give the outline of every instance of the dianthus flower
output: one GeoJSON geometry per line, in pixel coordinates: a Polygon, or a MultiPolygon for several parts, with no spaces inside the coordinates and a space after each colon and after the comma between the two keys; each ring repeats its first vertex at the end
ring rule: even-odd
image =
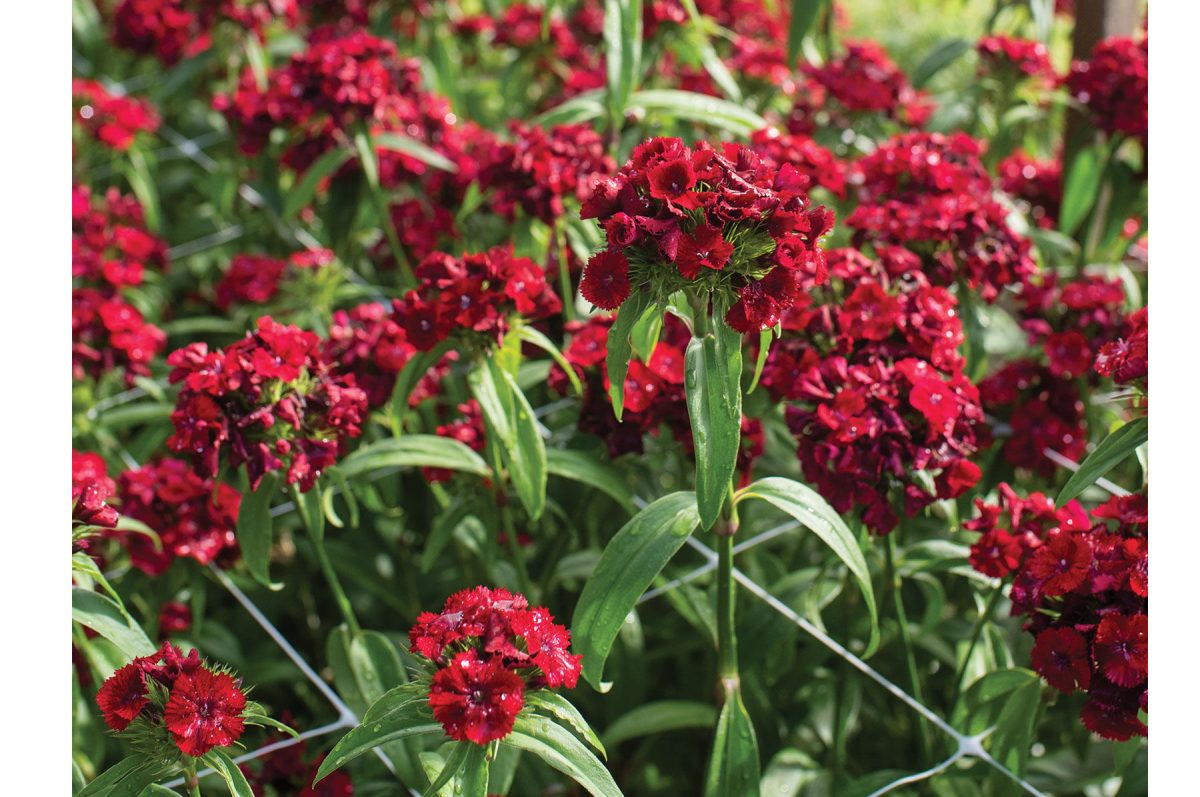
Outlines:
{"type": "Polygon", "coordinates": [[[1019,151],[1001,161],[997,168],[999,185],[1002,190],[1024,205],[1029,219],[1040,228],[1047,229],[1056,228],[1062,200],[1062,166],[1059,160],[1036,160],[1019,151]]]}
{"type": "Polygon", "coordinates": [[[1047,47],[1041,42],[1000,35],[990,35],[980,38],[976,47],[980,60],[980,73],[985,74],[1022,75],[1037,79],[1050,86],[1057,81],[1057,75],[1050,61],[1047,47]]]}
{"type": "Polygon", "coordinates": [[[1146,708],[1148,669],[1147,501],[1145,495],[1114,497],[1088,515],[1075,500],[1058,509],[1040,492],[1021,499],[1007,484],[1000,484],[998,504],[976,500],[979,517],[962,525],[983,535],[973,544],[970,561],[978,571],[993,577],[1014,576],[1011,589],[1012,615],[1026,617],[1025,630],[1034,636],[1031,665],[1053,688],[1068,694],[1080,688],[1089,695],[1080,715],[1085,727],[1107,738],[1122,741],[1147,732],[1138,712],[1146,708]]]}
{"type": "Polygon", "coordinates": [[[1124,37],[1111,37],[1096,44],[1091,59],[1075,61],[1066,80],[1067,88],[1075,99],[1086,106],[1097,126],[1110,133],[1122,133],[1136,138],[1146,145],[1148,129],[1148,39],[1144,37],[1137,41],[1124,37]]]}
{"type": "Polygon", "coordinates": [[[639,145],[615,178],[598,180],[580,215],[583,219],[595,218],[604,228],[608,245],[588,262],[579,288],[582,294],[602,309],[617,309],[633,291],[649,291],[659,303],[680,289],[715,291],[726,308],[725,322],[740,332],[756,332],[775,325],[783,312],[810,288],[827,277],[819,239],[832,227],[833,214],[823,207],[812,207],[804,191],[805,180],[790,163],[775,170],[744,145],[725,143],[719,152],[703,142],[692,150],[675,138],[653,138],[639,145]]]}
{"type": "Polygon", "coordinates": [[[118,368],[123,369],[126,382],[132,384],[134,376],[150,374],[149,364],[165,345],[166,336],[159,328],[147,322],[140,311],[124,298],[123,289],[142,284],[146,267],[164,271],[167,265],[166,244],[146,231],[141,207],[133,198],[122,196],[113,188],[101,200],[93,197],[88,186],[74,186],[72,197],[72,272],[74,287],[72,294],[72,369],[74,379],[97,378],[118,368]]]}
{"type": "Polygon", "coordinates": [[[1087,432],[1083,402],[1074,381],[1053,374],[1048,367],[1033,359],[1026,358],[1008,363],[1003,368],[980,383],[980,394],[985,410],[1010,426],[1002,449],[1003,458],[1014,467],[1029,469],[1047,478],[1053,477],[1058,466],[1043,453],[1049,448],[1073,460],[1080,460],[1086,454],[1087,432]]]}
{"type": "Polygon", "coordinates": [[[175,601],[171,601],[162,606],[159,613],[159,634],[161,638],[171,634],[186,632],[191,628],[193,619],[192,611],[186,603],[175,601]]]}
{"type": "Polygon", "coordinates": [[[751,135],[751,146],[769,167],[778,170],[788,162],[798,170],[803,180],[799,190],[810,191],[813,187],[821,186],[840,198],[846,198],[846,165],[831,152],[806,135],[795,135],[780,132],[774,128],[762,128],[751,135]]]}
{"type": "Polygon", "coordinates": [[[145,535],[129,534],[126,541],[133,565],[154,576],[163,573],[176,558],[191,558],[203,565],[218,561],[226,564],[236,558],[238,551],[235,529],[241,494],[231,486],[201,477],[184,460],[165,458],[125,472],[120,477],[120,493],[125,514],[147,525],[159,535],[162,548],[157,550],[145,535]]]}
{"type": "Polygon", "coordinates": [[[978,292],[985,301],[993,302],[1005,287],[1019,283],[1035,271],[1036,265],[1030,254],[1030,244],[1007,225],[1008,210],[991,197],[991,182],[980,159],[981,144],[963,133],[953,135],[913,133],[891,139],[857,162],[852,180],[857,185],[860,203],[845,223],[854,230],[855,245],[904,246],[920,256],[919,267],[934,284],[948,286],[960,281],[978,292]]]}
{"type": "Polygon", "coordinates": [[[319,268],[332,262],[333,254],[328,248],[297,252],[285,260],[263,255],[249,254],[239,254],[232,257],[228,268],[215,287],[216,306],[224,312],[236,304],[264,304],[272,300],[279,293],[283,280],[294,270],[319,268]]]}
{"type": "Polygon", "coordinates": [[[1123,322],[1124,329],[1121,337],[1102,345],[1095,358],[1094,367],[1096,372],[1103,376],[1108,377],[1118,384],[1131,384],[1139,386],[1144,392],[1147,388],[1148,372],[1148,309],[1144,307],[1132,313],[1123,322]]]}
{"type": "Polygon", "coordinates": [[[1021,318],[1021,326],[1027,333],[1030,346],[1042,346],[1051,374],[1062,377],[1086,376],[1096,354],[1104,344],[1116,339],[1121,329],[1123,311],[1127,301],[1120,279],[1108,279],[1094,275],[1084,275],[1071,282],[1060,283],[1056,274],[1039,275],[1026,281],[1017,302],[1021,318]]]}
{"type": "Polygon", "coordinates": [[[116,45],[140,55],[152,55],[165,64],[172,65],[186,56],[202,50],[207,43],[207,36],[201,36],[200,21],[195,13],[187,9],[183,0],[121,0],[113,12],[111,38],[116,45]]]}
{"type": "Polygon", "coordinates": [[[544,270],[527,258],[514,257],[510,246],[493,248],[485,252],[458,257],[436,252],[424,259],[414,271],[420,285],[394,304],[395,316],[404,329],[409,343],[422,351],[428,351],[456,332],[461,331],[498,344],[508,329],[512,317],[518,314],[528,320],[546,318],[561,311],[561,300],[546,283],[544,270]]]}
{"type": "Polygon", "coordinates": [[[111,149],[122,152],[129,150],[139,133],[152,133],[158,128],[159,118],[153,107],[148,101],[132,97],[111,95],[99,82],[80,79],[75,79],[71,82],[76,122],[92,137],[111,149]]]}
{"type": "Polygon", "coordinates": [[[164,642],[161,648],[150,656],[137,658],[117,670],[102,685],[97,695],[97,702],[109,727],[118,732],[129,730],[136,721],[152,728],[166,728],[180,751],[192,757],[201,757],[214,748],[232,745],[242,736],[246,722],[247,699],[239,680],[225,670],[211,667],[203,663],[194,649],[186,656],[174,645],[164,642]],[[152,681],[158,688],[149,688],[152,681]]]}
{"type": "Polygon", "coordinates": [[[360,425],[366,413],[366,394],[354,384],[353,376],[336,376],[320,353],[318,336],[295,327],[279,324],[266,315],[258,320],[256,331],[219,351],[210,351],[205,343],[193,343],[170,354],[167,362],[174,367],[169,380],[182,385],[172,417],[175,433],[166,441],[173,452],[190,454],[201,478],[216,476],[221,451],[226,448],[232,468],[246,464],[252,487],[256,487],[265,473],[286,467],[286,481],[308,491],[323,470],[335,463],[340,442],[360,434],[360,425]]]}
{"type": "Polygon", "coordinates": [[[507,736],[522,705],[526,689],[574,687],[580,674],[580,655],[569,654],[570,633],[543,608],[529,608],[526,598],[500,588],[477,587],[450,595],[441,613],[422,613],[409,633],[411,650],[432,661],[437,669],[433,677],[429,701],[435,716],[451,738],[483,744],[507,736]]]}
{"type": "Polygon", "coordinates": [[[564,199],[575,198],[580,201],[595,177],[612,174],[616,166],[606,152],[603,140],[589,124],[561,125],[548,129],[513,121],[509,127],[514,139],[511,143],[497,140],[492,146],[480,175],[481,188],[492,190],[491,205],[498,214],[511,220],[518,204],[528,216],[550,224],[565,214],[564,199]]]}
{"type": "Polygon", "coordinates": [[[108,476],[106,463],[100,455],[90,452],[82,452],[72,449],[72,497],[74,504],[72,516],[74,521],[85,525],[112,528],[116,527],[119,517],[117,511],[107,504],[107,500],[116,494],[116,483],[108,476]]]}
{"type": "Polygon", "coordinates": [[[840,513],[860,509],[869,529],[885,535],[898,524],[898,508],[910,516],[936,500],[957,497],[978,482],[980,471],[969,459],[979,446],[983,417],[977,390],[962,373],[963,359],[957,350],[964,337],[954,297],[949,291],[908,275],[896,280],[888,271],[896,267],[903,274],[905,255],[892,252],[887,260],[872,260],[856,250],[833,250],[827,257],[833,280],[791,310],[782,320],[783,337],[771,347],[760,382],[778,400],[786,401],[785,419],[797,442],[797,454],[805,474],[840,513]],[[930,480],[917,480],[916,471],[924,471],[930,480]]]}
{"type": "Polygon", "coordinates": [[[845,42],[846,51],[820,66],[805,63],[802,70],[823,92],[849,112],[880,113],[909,126],[921,127],[933,111],[927,95],[914,89],[906,76],[878,45],[869,41],[845,42]]]}

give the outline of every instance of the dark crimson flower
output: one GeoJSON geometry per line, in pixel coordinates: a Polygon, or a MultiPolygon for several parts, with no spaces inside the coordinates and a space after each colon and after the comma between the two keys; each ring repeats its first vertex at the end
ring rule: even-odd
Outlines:
{"type": "Polygon", "coordinates": [[[271,300],[278,292],[280,282],[288,265],[286,261],[262,255],[240,254],[234,256],[230,261],[228,269],[215,286],[216,304],[219,309],[226,311],[234,304],[263,304],[271,300]]]}
{"type": "Polygon", "coordinates": [[[979,384],[984,408],[991,414],[1008,421],[1010,428],[1002,449],[1005,460],[1014,466],[1033,470],[1046,477],[1054,476],[1057,466],[1044,453],[1048,448],[1074,460],[1081,460],[1086,453],[1087,437],[1083,402],[1073,381],[1056,376],[1046,367],[1031,359],[1015,360],[979,384]]]}
{"type": "Polygon", "coordinates": [[[1027,565],[1027,573],[1040,584],[1041,592],[1048,596],[1062,595],[1071,591],[1083,583],[1087,577],[1092,555],[1092,549],[1086,538],[1066,532],[1052,533],[1043,546],[1034,551],[1027,565]]]}
{"type": "Polygon", "coordinates": [[[1124,336],[1103,345],[1096,356],[1094,367],[1097,373],[1110,378],[1118,384],[1136,384],[1140,382],[1144,390],[1148,373],[1148,309],[1144,307],[1131,314],[1125,322],[1125,332],[1124,336]]]}
{"type": "Polygon", "coordinates": [[[499,658],[482,659],[475,651],[461,651],[447,665],[434,674],[430,689],[429,702],[435,717],[441,724],[450,738],[460,741],[469,741],[482,745],[506,736],[512,731],[514,720],[524,704],[524,685],[520,677],[505,667],[499,658]]]}
{"type": "Polygon", "coordinates": [[[1148,39],[1144,36],[1138,41],[1124,37],[1111,37],[1096,43],[1091,60],[1073,62],[1066,84],[1073,97],[1088,108],[1095,123],[1102,129],[1110,133],[1121,132],[1139,139],[1145,147],[1148,130],[1148,39]]]}
{"type": "Polygon", "coordinates": [[[1147,736],[1147,726],[1138,718],[1138,705],[1122,695],[1116,702],[1108,702],[1099,698],[1094,698],[1085,703],[1080,713],[1081,720],[1088,729],[1108,739],[1116,741],[1126,741],[1136,736],[1147,736]]]}
{"type": "Polygon", "coordinates": [[[96,697],[97,703],[101,710],[106,724],[115,731],[123,731],[142,711],[150,702],[147,696],[146,676],[135,661],[118,669],[101,685],[96,697]]]}
{"type": "Polygon", "coordinates": [[[163,721],[183,753],[199,758],[215,747],[230,746],[240,738],[244,729],[242,714],[246,706],[246,697],[236,680],[228,673],[212,671],[202,667],[192,672],[181,674],[171,687],[169,699],[163,710],[163,721]]]}
{"type": "Polygon", "coordinates": [[[1016,73],[1041,80],[1045,85],[1051,85],[1057,81],[1057,75],[1050,61],[1047,47],[1041,42],[1021,39],[1000,35],[989,35],[980,39],[976,48],[980,58],[980,72],[985,73],[1001,73],[1002,77],[1016,73]]]}
{"type": "MultiPolygon", "coordinates": [[[[926,94],[915,90],[904,74],[878,45],[869,41],[846,41],[845,52],[832,58],[823,65],[805,64],[802,69],[822,91],[850,112],[880,113],[910,126],[919,127],[925,123],[933,109],[926,94]]],[[[794,113],[804,114],[808,109],[800,105],[794,113]]]]}
{"type": "Polygon", "coordinates": [[[605,250],[594,254],[589,260],[580,283],[580,291],[585,300],[602,309],[615,310],[628,298],[631,288],[628,275],[629,264],[624,254],[618,251],[605,250]]]}
{"type": "Polygon", "coordinates": [[[695,228],[691,233],[683,234],[679,240],[676,261],[676,265],[683,276],[689,279],[695,279],[700,272],[701,267],[717,270],[722,269],[735,248],[723,238],[720,229],[704,224],[695,228]]]}
{"type": "Polygon", "coordinates": [[[809,191],[812,187],[822,186],[840,198],[846,197],[846,165],[831,152],[806,135],[792,135],[780,132],[774,128],[764,128],[753,133],[751,139],[753,150],[771,167],[780,171],[787,164],[794,170],[790,173],[801,182],[800,190],[809,191]]]}
{"type": "Polygon", "coordinates": [[[1052,687],[1068,694],[1079,688],[1087,691],[1091,678],[1091,665],[1089,660],[1087,639],[1077,631],[1068,627],[1051,627],[1038,634],[1031,656],[1032,666],[1052,687]]]}
{"type": "Polygon", "coordinates": [[[999,184],[1002,190],[1021,202],[1031,220],[1042,229],[1054,229],[1057,225],[1062,199],[1062,163],[1057,160],[1038,161],[1019,151],[1001,161],[997,168],[999,184]]]}
{"type": "Polygon", "coordinates": [[[1078,329],[1060,333],[1052,333],[1045,339],[1045,349],[1051,373],[1063,377],[1079,376],[1086,372],[1092,361],[1092,355],[1087,340],[1078,329]]]}
{"type": "Polygon", "coordinates": [[[893,333],[900,318],[901,308],[899,300],[885,292],[881,285],[875,282],[863,282],[845,299],[839,312],[838,322],[846,334],[866,340],[883,340],[893,333]]]}
{"type": "Polygon", "coordinates": [[[121,0],[113,12],[111,36],[115,44],[140,55],[153,55],[167,65],[174,64],[187,55],[205,48],[208,36],[201,36],[199,20],[195,14],[186,9],[182,0],[121,0]]]}
{"type": "Polygon", "coordinates": [[[1092,650],[1097,666],[1108,679],[1119,686],[1132,687],[1146,680],[1148,672],[1148,648],[1147,644],[1148,622],[1146,615],[1127,616],[1116,614],[1110,614],[1103,617],[1096,631],[1092,650]]]}
{"type": "Polygon", "coordinates": [[[116,484],[107,474],[107,466],[102,457],[95,453],[72,450],[72,497],[74,504],[72,515],[73,520],[85,525],[109,528],[115,528],[120,517],[117,511],[106,503],[116,492],[116,484]]]}
{"type": "Polygon", "coordinates": [[[175,633],[185,632],[192,626],[192,613],[190,608],[187,604],[173,600],[163,605],[159,614],[159,633],[163,636],[175,633]]]}
{"type": "Polygon", "coordinates": [[[972,545],[969,560],[971,564],[977,571],[994,578],[1002,578],[1014,570],[1019,563],[1022,552],[1021,544],[1003,529],[995,529],[984,534],[972,545]]]}

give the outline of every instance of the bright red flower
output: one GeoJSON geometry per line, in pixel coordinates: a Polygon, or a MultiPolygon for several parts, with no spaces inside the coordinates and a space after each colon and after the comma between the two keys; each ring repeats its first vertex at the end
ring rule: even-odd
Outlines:
{"type": "Polygon", "coordinates": [[[160,636],[187,631],[192,626],[192,613],[190,608],[187,604],[173,600],[163,605],[159,614],[159,630],[160,636]]]}
{"type": "Polygon", "coordinates": [[[1092,652],[1096,662],[1104,676],[1119,686],[1132,687],[1146,680],[1148,672],[1148,617],[1141,614],[1130,616],[1111,614],[1102,619],[1096,631],[1092,652]]]}
{"type": "Polygon", "coordinates": [[[430,688],[429,701],[435,718],[440,722],[450,738],[460,741],[469,741],[482,745],[506,736],[512,731],[514,720],[524,704],[524,683],[519,676],[505,668],[500,658],[494,657],[485,660],[473,651],[462,651],[455,655],[448,664],[434,674],[430,688]]]}
{"type": "Polygon", "coordinates": [[[164,722],[182,752],[193,757],[202,756],[215,747],[230,746],[240,738],[244,729],[242,714],[246,706],[246,697],[233,677],[227,673],[211,671],[202,667],[189,674],[181,674],[175,681],[163,714],[164,722]]]}
{"type": "Polygon", "coordinates": [[[1001,578],[1009,574],[1018,566],[1022,552],[1022,548],[1016,539],[1001,528],[986,533],[972,545],[969,560],[971,564],[977,571],[994,578],[1001,578]]]}
{"type": "Polygon", "coordinates": [[[1070,330],[1062,333],[1052,333],[1046,338],[1044,346],[1051,372],[1057,376],[1071,377],[1085,374],[1092,362],[1092,353],[1087,340],[1079,330],[1070,330]]]}
{"type": "Polygon", "coordinates": [[[1041,591],[1048,596],[1062,595],[1076,588],[1086,580],[1091,560],[1092,549],[1087,540],[1080,535],[1060,531],[1051,533],[1043,546],[1034,551],[1027,566],[1027,574],[1041,583],[1041,591]]]}
{"type": "Polygon", "coordinates": [[[605,250],[594,254],[589,260],[580,284],[580,292],[585,299],[601,309],[615,310],[629,297],[631,287],[628,275],[629,264],[624,254],[618,251],[605,250]]]}
{"type": "Polygon", "coordinates": [[[700,272],[701,267],[717,270],[721,270],[734,250],[733,245],[725,241],[720,229],[703,223],[690,233],[685,233],[680,238],[675,262],[681,274],[688,279],[695,279],[700,272]]]}
{"type": "Polygon", "coordinates": [[[96,699],[107,725],[115,731],[123,731],[141,712],[149,703],[146,684],[146,677],[135,661],[118,669],[100,686],[96,699]]]}
{"type": "Polygon", "coordinates": [[[890,295],[876,282],[863,282],[845,299],[839,312],[838,321],[845,334],[868,340],[883,340],[895,331],[896,325],[900,318],[901,308],[899,299],[890,295]]]}
{"type": "Polygon", "coordinates": [[[941,430],[952,424],[958,416],[960,411],[957,398],[948,385],[936,378],[922,378],[913,381],[912,389],[908,397],[910,404],[924,416],[933,429],[941,430]]]}
{"type": "Polygon", "coordinates": [[[1087,642],[1083,635],[1069,627],[1047,628],[1038,635],[1031,656],[1032,666],[1052,687],[1068,694],[1079,688],[1087,691],[1090,684],[1091,672],[1087,642]]]}

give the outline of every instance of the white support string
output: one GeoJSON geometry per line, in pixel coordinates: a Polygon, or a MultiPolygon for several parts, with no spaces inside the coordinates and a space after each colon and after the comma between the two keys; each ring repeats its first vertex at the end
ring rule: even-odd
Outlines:
{"type": "MultiPolygon", "coordinates": [[[[1074,472],[1078,471],[1081,465],[1073,460],[1050,448],[1045,448],[1042,453],[1053,462],[1074,472]]],[[[1131,495],[1129,491],[1100,476],[1094,483],[1111,494],[1118,497],[1125,497],[1131,495]]]]}

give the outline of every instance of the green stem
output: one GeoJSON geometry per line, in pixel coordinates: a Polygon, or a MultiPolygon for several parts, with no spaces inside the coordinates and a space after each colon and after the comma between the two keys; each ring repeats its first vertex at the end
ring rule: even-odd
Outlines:
{"type": "MultiPolygon", "coordinates": [[[[520,546],[511,508],[506,502],[501,508],[501,515],[504,532],[512,559],[517,572],[518,582],[521,592],[531,601],[535,601],[536,597],[532,590],[532,585],[528,571],[524,550],[520,546]]],[[[503,500],[504,496],[498,495],[498,500],[503,500]]]]}
{"type": "MultiPolygon", "coordinates": [[[[886,556],[886,569],[895,608],[899,630],[900,639],[903,647],[911,694],[919,703],[924,701],[907,614],[902,597],[902,581],[895,569],[894,562],[896,555],[896,532],[887,535],[886,556]]],[[[918,742],[923,760],[929,756],[930,744],[927,726],[922,718],[919,722],[918,742]]]]}
{"type": "Polygon", "coordinates": [[[195,760],[188,757],[188,763],[184,765],[184,784],[189,797],[201,797],[199,786],[199,778],[197,777],[195,760]]]}
{"type": "Polygon", "coordinates": [[[293,484],[291,488],[292,498],[307,530],[317,558],[329,587],[348,627],[355,635],[362,630],[350,601],[344,590],[329,558],[324,543],[323,533],[316,530],[314,522],[302,508],[303,497],[297,485],[293,484]]]}
{"type": "Polygon", "coordinates": [[[722,511],[722,516],[714,529],[718,557],[717,570],[717,585],[718,675],[725,690],[736,690],[739,685],[739,677],[736,626],[736,583],[733,576],[733,539],[738,527],[737,509],[734,500],[734,488],[731,481],[727,499],[722,511]]]}
{"type": "Polygon", "coordinates": [[[1003,593],[1002,584],[998,584],[992,591],[988,598],[973,627],[966,652],[956,672],[955,685],[956,702],[961,689],[964,677],[975,648],[981,636],[983,628],[990,618],[1003,593]]]}
{"type": "Polygon", "coordinates": [[[557,249],[558,271],[561,298],[565,319],[568,323],[576,320],[574,292],[567,261],[568,246],[566,233],[560,229],[557,219],[551,229],[550,251],[557,249]]]}

